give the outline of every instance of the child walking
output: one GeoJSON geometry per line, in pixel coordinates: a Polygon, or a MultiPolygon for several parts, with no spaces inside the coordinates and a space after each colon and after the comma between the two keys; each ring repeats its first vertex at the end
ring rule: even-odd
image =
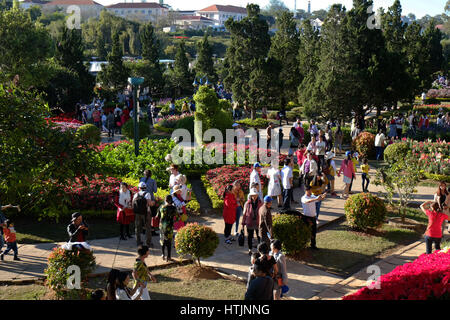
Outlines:
{"type": "Polygon", "coordinates": [[[5,241],[7,243],[7,247],[5,251],[1,254],[0,253],[0,258],[3,262],[4,256],[9,253],[10,249],[14,251],[14,260],[18,261],[22,261],[18,257],[18,249],[16,239],[16,232],[14,228],[14,224],[11,220],[7,220],[2,224],[5,241]]]}
{"type": "Polygon", "coordinates": [[[369,170],[370,168],[368,164],[368,160],[366,159],[367,158],[363,159],[363,165],[361,165],[362,177],[362,191],[368,193],[368,186],[370,182],[369,175],[369,170]],[[366,181],[366,185],[365,183],[366,181]]]}
{"type": "Polygon", "coordinates": [[[149,248],[146,246],[142,246],[137,249],[138,256],[135,262],[133,271],[133,275],[135,282],[135,286],[140,286],[141,293],[140,300],[151,300],[147,287],[148,282],[152,281],[157,282],[156,278],[151,274],[144,260],[149,256],[149,248]]]}

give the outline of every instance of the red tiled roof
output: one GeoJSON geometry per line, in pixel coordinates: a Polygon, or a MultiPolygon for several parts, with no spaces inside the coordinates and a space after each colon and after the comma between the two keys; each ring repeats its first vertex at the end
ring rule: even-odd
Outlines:
{"type": "Polygon", "coordinates": [[[92,0],[55,0],[47,3],[45,4],[48,5],[95,5],[102,6],[102,5],[92,0]]]}
{"type": "Polygon", "coordinates": [[[190,15],[188,16],[180,16],[180,17],[176,19],[179,20],[194,20],[205,21],[209,21],[213,22],[214,20],[200,16],[196,16],[190,15]]]}
{"type": "Polygon", "coordinates": [[[246,8],[239,7],[235,6],[227,5],[213,5],[198,11],[201,12],[228,12],[237,13],[246,14],[247,12],[246,8]]]}
{"type": "Polygon", "coordinates": [[[112,5],[106,6],[106,8],[111,8],[116,9],[114,8],[123,9],[128,8],[132,9],[147,8],[156,8],[154,9],[161,8],[166,8],[157,3],[151,2],[140,2],[138,3],[119,3],[112,5]]]}

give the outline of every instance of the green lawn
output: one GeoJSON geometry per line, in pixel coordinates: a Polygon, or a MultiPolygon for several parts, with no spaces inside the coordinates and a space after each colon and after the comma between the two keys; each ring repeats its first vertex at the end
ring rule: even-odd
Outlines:
{"type": "Polygon", "coordinates": [[[30,284],[28,285],[4,285],[0,286],[0,300],[38,300],[42,298],[49,290],[45,286],[37,284],[30,284]]]}
{"type": "MultiPolygon", "coordinates": [[[[406,208],[406,213],[405,217],[409,219],[415,220],[421,223],[426,224],[427,224],[428,220],[428,218],[420,209],[412,208],[406,208]]],[[[389,210],[388,213],[388,217],[399,217],[399,215],[398,210],[389,210]]]]}
{"type": "Polygon", "coordinates": [[[316,251],[305,250],[305,255],[300,258],[310,265],[342,276],[348,276],[358,271],[366,265],[369,265],[380,254],[399,245],[405,245],[413,242],[419,239],[421,235],[415,231],[384,225],[381,230],[368,234],[352,231],[346,221],[322,231],[317,234],[317,245],[320,250],[316,251]]]}
{"type": "MultiPolygon", "coordinates": [[[[16,218],[14,221],[17,234],[17,240],[19,244],[46,243],[68,241],[69,237],[68,238],[67,227],[70,221],[62,221],[58,222],[50,221],[43,221],[37,222],[30,219],[22,219],[16,218]]],[[[115,219],[88,219],[87,222],[89,226],[89,233],[88,240],[107,238],[119,236],[119,226],[115,219]]],[[[130,230],[134,230],[134,225],[130,224],[130,230]]]]}
{"type": "MultiPolygon", "coordinates": [[[[202,279],[191,280],[187,281],[180,279],[180,273],[189,273],[191,265],[152,270],[152,274],[157,278],[158,283],[150,283],[148,287],[150,294],[151,300],[243,300],[246,290],[246,285],[244,282],[225,279],[208,280],[202,279]]],[[[106,278],[92,278],[89,283],[89,288],[93,289],[106,288],[106,278]]]]}

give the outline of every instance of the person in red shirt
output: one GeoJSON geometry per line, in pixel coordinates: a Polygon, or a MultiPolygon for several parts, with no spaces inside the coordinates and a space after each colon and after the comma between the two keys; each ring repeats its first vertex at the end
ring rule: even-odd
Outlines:
{"type": "Polygon", "coordinates": [[[236,211],[238,204],[235,196],[233,192],[233,187],[234,186],[230,185],[226,187],[223,198],[224,198],[224,203],[223,216],[225,224],[225,228],[224,233],[225,237],[225,241],[227,244],[231,244],[231,240],[236,240],[231,237],[232,226],[235,222],[236,218],[236,211]]]}
{"type": "Polygon", "coordinates": [[[440,208],[438,203],[433,201],[428,201],[423,203],[420,207],[423,212],[428,216],[428,225],[427,229],[425,233],[426,247],[426,253],[428,254],[432,253],[432,245],[434,242],[436,250],[440,250],[440,245],[442,237],[442,224],[445,220],[449,220],[449,216],[441,212],[440,208]]]}
{"type": "Polygon", "coordinates": [[[18,261],[22,261],[18,257],[18,251],[16,239],[16,232],[14,228],[14,224],[11,220],[7,220],[2,224],[5,241],[7,244],[7,249],[0,255],[0,259],[3,261],[4,260],[4,256],[9,253],[10,250],[13,250],[14,254],[14,260],[18,261]]]}

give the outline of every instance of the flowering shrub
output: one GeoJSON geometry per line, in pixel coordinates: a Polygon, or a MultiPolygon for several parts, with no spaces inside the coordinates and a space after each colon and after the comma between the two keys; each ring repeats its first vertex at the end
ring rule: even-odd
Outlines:
{"type": "Polygon", "coordinates": [[[177,253],[183,256],[186,255],[190,255],[197,260],[200,266],[200,258],[207,258],[213,255],[219,243],[219,239],[215,231],[209,227],[191,223],[178,230],[175,240],[175,245],[177,253]]]}
{"type": "Polygon", "coordinates": [[[174,129],[178,121],[187,117],[194,117],[191,115],[187,114],[184,114],[180,115],[171,115],[163,116],[162,118],[158,118],[158,122],[157,123],[161,126],[167,128],[172,128],[174,129]]]}
{"type": "Polygon", "coordinates": [[[436,142],[420,142],[409,139],[404,139],[404,143],[406,143],[412,151],[413,156],[419,159],[420,170],[426,173],[433,174],[445,175],[446,176],[450,175],[450,142],[441,141],[439,140],[436,142]]]}
{"type": "Polygon", "coordinates": [[[55,292],[58,298],[76,297],[83,293],[83,285],[81,290],[75,289],[71,290],[67,288],[67,280],[71,275],[68,271],[69,266],[79,266],[81,273],[81,278],[82,284],[86,284],[88,275],[95,270],[96,266],[95,257],[91,251],[87,250],[80,250],[75,248],[71,251],[56,247],[51,253],[48,258],[48,265],[44,272],[47,278],[46,281],[46,285],[55,292]]]}
{"type": "Polygon", "coordinates": [[[371,133],[367,132],[363,132],[358,135],[358,136],[353,142],[353,148],[359,153],[362,158],[373,159],[375,155],[375,145],[374,147],[375,139],[375,135],[371,133]]]}
{"type": "Polygon", "coordinates": [[[59,130],[63,132],[67,131],[68,130],[77,131],[82,125],[78,123],[74,122],[53,122],[54,126],[59,130]]]}
{"type": "Polygon", "coordinates": [[[450,105],[446,104],[431,104],[427,105],[415,105],[413,108],[414,111],[424,112],[432,114],[433,114],[437,113],[441,108],[444,112],[446,112],[450,111],[450,105]]]}
{"type": "MultiPolygon", "coordinates": [[[[235,181],[240,181],[242,189],[244,193],[249,193],[249,187],[250,175],[253,169],[251,166],[242,166],[240,167],[232,165],[226,165],[215,169],[212,169],[206,172],[206,178],[212,186],[220,199],[223,199],[223,194],[225,190],[226,186],[231,184],[235,181]]],[[[266,177],[261,175],[261,187],[263,188],[267,181],[266,177]]]]}
{"type": "Polygon", "coordinates": [[[344,206],[346,218],[350,226],[364,230],[371,228],[376,228],[381,226],[385,219],[387,212],[384,202],[379,198],[369,193],[362,193],[353,195],[346,201],[344,206]]]}
{"type": "Polygon", "coordinates": [[[284,253],[289,254],[296,254],[306,247],[309,242],[311,238],[310,228],[298,217],[293,215],[283,214],[278,214],[273,216],[273,228],[274,238],[279,239],[282,244],[282,249],[284,253]]]}
{"type": "Polygon", "coordinates": [[[380,277],[379,280],[380,289],[365,287],[354,293],[343,297],[343,300],[437,300],[446,300],[450,299],[450,252],[439,251],[432,254],[422,254],[414,261],[397,267],[389,273],[380,277]]]}
{"type": "MultiPolygon", "coordinates": [[[[99,175],[97,175],[94,179],[90,180],[85,177],[76,178],[73,182],[67,185],[64,189],[65,193],[70,199],[71,207],[75,209],[84,210],[114,210],[115,208],[113,202],[115,197],[119,191],[119,185],[121,181],[120,179],[109,177],[105,178],[99,175]]],[[[130,187],[132,193],[138,192],[136,187],[130,187]]]]}
{"type": "Polygon", "coordinates": [[[427,94],[427,97],[430,98],[450,98],[450,88],[442,88],[440,89],[430,89],[427,94]]]}

